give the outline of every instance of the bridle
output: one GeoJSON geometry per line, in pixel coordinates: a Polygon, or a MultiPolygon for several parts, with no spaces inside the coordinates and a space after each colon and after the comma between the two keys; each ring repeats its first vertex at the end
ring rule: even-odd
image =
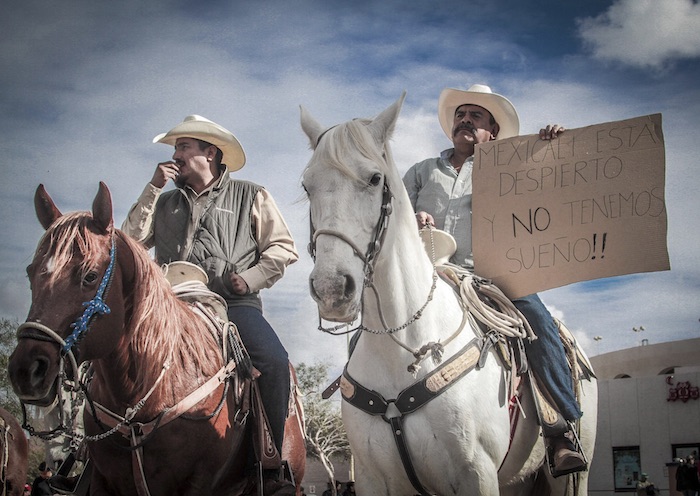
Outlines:
{"type": "Polygon", "coordinates": [[[363,270],[364,278],[363,286],[367,287],[371,285],[374,272],[374,265],[378,255],[381,250],[388,226],[389,218],[393,210],[392,201],[393,197],[386,182],[383,188],[382,204],[380,210],[380,215],[377,223],[373,231],[372,239],[369,244],[367,250],[363,252],[354,241],[343,233],[336,230],[328,229],[321,229],[315,230],[312,219],[311,222],[311,240],[308,246],[309,253],[314,261],[316,260],[316,242],[319,236],[324,235],[334,236],[340,239],[350,246],[355,254],[364,264],[363,270]]]}
{"type": "MultiPolygon", "coordinates": [[[[421,317],[424,310],[432,299],[437,283],[437,270],[433,267],[431,290],[425,302],[404,324],[394,327],[388,326],[384,317],[379,293],[374,284],[373,279],[376,260],[383,246],[393,208],[392,202],[393,196],[386,181],[383,186],[382,203],[378,220],[375,226],[371,240],[366,251],[362,251],[354,241],[340,231],[329,229],[315,229],[310,215],[310,227],[311,239],[307,249],[315,263],[316,260],[316,242],[319,236],[324,235],[336,237],[350,246],[355,254],[363,263],[363,272],[364,276],[363,287],[372,289],[377,302],[377,306],[383,329],[379,330],[366,327],[362,322],[355,328],[349,329],[349,324],[341,324],[331,327],[323,327],[320,315],[318,329],[329,334],[336,335],[348,334],[357,331],[366,331],[373,334],[387,334],[391,335],[411,325],[421,317]]],[[[365,291],[362,292],[363,307],[365,291]]],[[[414,350],[407,348],[400,343],[413,354],[414,350]]],[[[386,153],[382,156],[386,159],[386,153]]]]}
{"type": "Polygon", "coordinates": [[[24,422],[23,427],[31,434],[45,440],[53,439],[64,433],[70,436],[73,443],[78,435],[74,428],[78,407],[82,400],[81,396],[85,394],[85,388],[83,382],[80,378],[81,372],[74,349],[87,332],[96,316],[110,313],[112,309],[104,302],[112,282],[116,260],[116,246],[114,235],[111,236],[110,259],[94,298],[81,304],[85,308],[81,316],[69,326],[73,331],[64,340],[59,334],[49,327],[38,322],[25,322],[19,326],[16,335],[18,339],[32,339],[57,343],[60,347],[59,356],[59,373],[56,380],[57,389],[54,404],[60,408],[59,425],[51,431],[37,431],[29,423],[27,419],[25,403],[21,402],[24,422]],[[62,403],[63,399],[62,390],[70,392],[71,408],[71,422],[73,426],[70,431],[64,424],[62,403]],[[70,366],[72,379],[68,379],[65,367],[66,359],[70,366]]]}

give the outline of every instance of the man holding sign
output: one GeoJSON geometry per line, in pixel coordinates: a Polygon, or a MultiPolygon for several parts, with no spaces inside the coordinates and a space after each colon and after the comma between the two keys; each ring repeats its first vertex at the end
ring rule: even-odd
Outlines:
{"type": "MultiPolygon", "coordinates": [[[[450,261],[471,271],[474,269],[471,238],[472,222],[472,171],[476,144],[516,136],[519,132],[519,118],[511,102],[501,95],[493,93],[487,85],[472,85],[467,91],[447,88],[441,93],[438,105],[439,122],[455,147],[443,151],[440,157],[427,159],[412,166],[405,175],[404,182],[415,211],[419,227],[432,225],[451,234],[456,239],[457,249],[450,261]]],[[[551,315],[537,295],[533,294],[512,301],[519,310],[526,317],[538,338],[532,342],[525,340],[527,355],[534,373],[550,393],[561,416],[567,421],[573,422],[582,416],[573,388],[572,376],[559,335],[559,331],[551,315]]],[[[568,423],[562,421],[556,429],[545,430],[544,434],[553,452],[554,475],[558,476],[587,469],[585,461],[574,445],[568,423]]],[[[540,131],[540,139],[555,139],[565,129],[555,124],[540,131]]]]}

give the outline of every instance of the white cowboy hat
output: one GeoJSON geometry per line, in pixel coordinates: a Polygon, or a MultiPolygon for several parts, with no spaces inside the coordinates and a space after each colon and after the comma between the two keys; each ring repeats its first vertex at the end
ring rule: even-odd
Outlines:
{"type": "Polygon", "coordinates": [[[455,253],[457,247],[456,242],[452,235],[444,231],[433,228],[422,228],[419,233],[425,249],[431,261],[436,265],[443,265],[449,262],[450,257],[455,253]],[[433,246],[434,252],[435,260],[432,260],[433,254],[433,246]],[[432,247],[431,244],[431,233],[432,235],[432,247]]]}
{"type": "Polygon", "coordinates": [[[195,281],[200,282],[206,285],[208,282],[208,277],[205,271],[201,267],[186,261],[175,261],[163,266],[163,271],[166,278],[173,287],[184,282],[195,281]]]}
{"type": "Polygon", "coordinates": [[[166,133],[159,134],[153,139],[153,143],[162,143],[174,146],[178,138],[193,138],[202,140],[212,144],[219,148],[223,154],[222,163],[225,164],[230,172],[236,171],[242,168],[246,161],[245,153],[240,143],[231,132],[219,125],[199,115],[188,115],[182,122],[166,133]]]}
{"type": "Polygon", "coordinates": [[[489,86],[474,83],[467,91],[450,88],[446,88],[441,92],[438,103],[438,116],[441,127],[451,141],[453,140],[452,131],[455,112],[458,107],[465,104],[470,104],[479,106],[490,112],[499,126],[500,130],[496,139],[510,138],[519,134],[519,117],[512,103],[506,98],[493,92],[489,86]]]}

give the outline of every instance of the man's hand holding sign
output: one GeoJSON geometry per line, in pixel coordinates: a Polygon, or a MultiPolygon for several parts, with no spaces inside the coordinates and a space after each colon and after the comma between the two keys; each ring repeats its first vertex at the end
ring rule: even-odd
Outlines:
{"type": "Polygon", "coordinates": [[[666,212],[664,196],[665,172],[665,152],[660,113],[627,120],[568,130],[555,140],[543,141],[537,135],[521,136],[479,144],[475,149],[473,176],[473,248],[476,274],[493,280],[511,299],[579,281],[633,273],[670,269],[666,240],[666,212]]]}

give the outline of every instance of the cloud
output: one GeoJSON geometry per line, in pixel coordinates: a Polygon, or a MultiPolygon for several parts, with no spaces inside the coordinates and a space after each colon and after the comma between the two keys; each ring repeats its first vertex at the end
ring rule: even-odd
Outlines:
{"type": "Polygon", "coordinates": [[[482,3],[447,0],[439,6],[390,0],[380,3],[362,0],[351,5],[317,0],[248,2],[213,0],[193,8],[188,0],[156,0],[147,4],[136,0],[99,4],[85,0],[73,0],[53,8],[38,0],[9,3],[0,18],[0,107],[5,117],[0,123],[0,273],[0,316],[24,318],[30,301],[25,269],[43,231],[34,214],[31,200],[37,185],[43,182],[62,211],[87,210],[102,179],[112,191],[117,225],[150,177],[156,164],[172,155],[167,146],[151,144],[151,139],[193,113],[201,114],[231,129],[242,142],[250,161],[236,176],[264,185],[274,196],[296,240],[301,258],[273,288],[264,291],[265,313],[289,351],[293,362],[323,360],[340,367],[346,355],[346,339],[318,332],[317,310],[307,287],[312,263],[305,249],[309,239],[308,203],[300,202],[299,178],[312,153],[298,123],[301,103],[326,127],[352,118],[374,116],[408,91],[391,145],[399,172],[450,146],[437,122],[436,107],[440,90],[480,82],[511,99],[520,113],[523,133],[531,134],[552,121],[573,128],[663,111],[667,147],[667,192],[672,272],[625,277],[601,287],[585,283],[549,291],[542,297],[589,347],[587,336],[604,335],[594,346],[602,352],[633,344],[630,327],[644,325],[651,342],[657,342],[655,330],[668,329],[668,340],[696,333],[700,234],[686,213],[700,210],[699,184],[694,149],[700,111],[697,68],[690,64],[649,84],[647,73],[619,74],[570,52],[568,42],[542,50],[543,28],[557,24],[565,39],[576,35],[570,27],[575,16],[588,18],[580,22],[578,36],[590,35],[592,51],[618,45],[628,61],[672,61],[670,45],[691,50],[700,45],[693,29],[680,27],[683,22],[697,25],[697,4],[677,0],[660,2],[667,10],[645,1],[617,2],[602,16],[585,2],[562,4],[554,23],[553,13],[533,15],[516,0],[482,3]],[[643,50],[647,38],[658,38],[657,30],[672,41],[654,40],[651,47],[664,48],[656,59],[643,50]],[[463,28],[466,16],[480,23],[463,28]],[[629,34],[638,23],[643,33],[629,34]]]}
{"type": "Polygon", "coordinates": [[[593,18],[583,18],[578,21],[579,35],[596,58],[643,68],[661,69],[679,59],[700,57],[700,4],[692,0],[617,0],[607,11],[593,18]]]}

